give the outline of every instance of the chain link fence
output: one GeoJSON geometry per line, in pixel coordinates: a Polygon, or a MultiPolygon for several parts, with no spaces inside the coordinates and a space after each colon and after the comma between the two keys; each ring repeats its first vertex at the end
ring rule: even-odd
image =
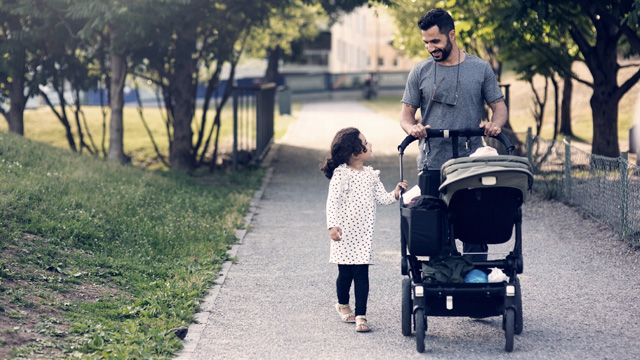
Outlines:
{"type": "Polygon", "coordinates": [[[634,247],[640,246],[640,167],[630,163],[625,152],[619,159],[590,154],[571,144],[570,140],[548,140],[533,136],[530,131],[526,134],[517,134],[519,138],[525,138],[523,155],[527,156],[533,168],[535,177],[534,190],[545,198],[559,200],[577,208],[613,229],[634,247]]]}

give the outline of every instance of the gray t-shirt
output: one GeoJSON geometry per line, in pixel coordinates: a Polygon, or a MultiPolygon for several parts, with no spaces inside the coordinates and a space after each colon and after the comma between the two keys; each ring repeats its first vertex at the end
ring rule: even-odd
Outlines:
{"type": "MultiPolygon", "coordinates": [[[[424,125],[431,125],[431,129],[441,129],[456,130],[474,128],[478,128],[485,111],[484,104],[490,104],[503,97],[494,73],[486,61],[470,54],[466,54],[466,58],[459,65],[447,66],[436,63],[431,57],[415,65],[409,74],[402,101],[404,103],[420,109],[424,125]],[[459,94],[456,101],[456,91],[459,94]],[[458,78],[458,86],[455,85],[458,78]],[[437,90],[434,94],[437,85],[437,90]]],[[[452,139],[434,138],[427,141],[421,140],[419,145],[422,154],[418,157],[418,169],[422,170],[425,164],[429,170],[439,170],[442,164],[453,157],[452,144],[452,139]]],[[[468,145],[465,138],[459,139],[459,157],[467,156],[483,145],[481,137],[474,137],[468,145]]]]}

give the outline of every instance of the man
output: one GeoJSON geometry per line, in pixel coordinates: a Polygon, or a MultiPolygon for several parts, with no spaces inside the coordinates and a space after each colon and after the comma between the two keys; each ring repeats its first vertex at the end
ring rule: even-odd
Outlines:
{"type": "MultiPolygon", "coordinates": [[[[444,9],[432,9],[418,21],[423,41],[431,57],[415,65],[409,75],[402,100],[401,126],[406,133],[420,139],[420,154],[418,158],[418,168],[421,172],[420,184],[423,194],[438,196],[438,189],[440,182],[440,167],[453,156],[451,139],[438,138],[427,139],[426,128],[451,129],[484,128],[485,136],[497,136],[507,121],[507,109],[494,73],[487,62],[459,49],[455,41],[456,34],[453,19],[444,9]],[[492,116],[489,122],[482,122],[485,102],[492,109],[492,116]],[[420,108],[420,115],[416,121],[416,110],[420,108]]],[[[459,156],[467,156],[482,145],[482,138],[476,137],[467,142],[460,141],[458,150],[459,156]]],[[[465,252],[482,250],[474,246],[471,251],[465,243],[465,252]]],[[[481,248],[486,252],[486,244],[481,248]]]]}

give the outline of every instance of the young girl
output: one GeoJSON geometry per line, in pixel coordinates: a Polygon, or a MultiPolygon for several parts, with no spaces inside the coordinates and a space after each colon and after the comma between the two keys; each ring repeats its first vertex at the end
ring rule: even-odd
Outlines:
{"type": "Polygon", "coordinates": [[[337,263],[339,272],[336,284],[338,302],[335,306],[343,322],[356,323],[356,332],[370,332],[366,319],[366,310],[369,287],[368,268],[372,261],[372,242],[376,212],[376,202],[385,205],[391,204],[399,198],[401,189],[406,189],[408,184],[404,180],[398,184],[393,192],[387,193],[379,177],[379,171],[369,166],[364,166],[364,162],[372,158],[372,146],[358,129],[351,127],[339,130],[332,141],[330,153],[320,169],[330,181],[326,207],[327,225],[331,239],[330,262],[337,263]],[[349,293],[352,281],[354,285],[355,301],[355,316],[349,305],[349,293]]]}

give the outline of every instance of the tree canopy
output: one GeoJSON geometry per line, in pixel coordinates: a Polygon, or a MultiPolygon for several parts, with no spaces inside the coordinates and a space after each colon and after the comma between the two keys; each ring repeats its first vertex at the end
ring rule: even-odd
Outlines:
{"type": "Polygon", "coordinates": [[[594,127],[592,150],[595,154],[615,157],[619,155],[617,128],[618,118],[618,104],[623,95],[640,79],[640,69],[618,86],[617,74],[620,68],[619,57],[640,54],[639,0],[612,0],[600,1],[578,0],[515,0],[483,1],[461,0],[416,2],[410,0],[398,0],[394,12],[399,32],[395,43],[408,54],[428,56],[421,41],[416,21],[432,7],[442,7],[449,11],[454,19],[458,36],[464,48],[490,61],[497,71],[505,60],[515,64],[515,69],[525,78],[530,78],[537,74],[549,76],[555,73],[572,78],[594,88],[591,104],[594,127]],[[591,73],[593,79],[583,79],[573,73],[571,66],[574,61],[584,61],[591,73]]]}
{"type": "MultiPolygon", "coordinates": [[[[618,84],[619,56],[640,55],[640,0],[609,0],[596,2],[585,0],[450,0],[446,1],[380,0],[128,0],[0,0],[0,53],[3,57],[0,67],[0,113],[6,118],[11,132],[22,133],[24,107],[29,96],[39,91],[40,84],[55,88],[61,103],[65,101],[65,87],[70,86],[72,91],[95,89],[108,84],[111,110],[109,156],[122,162],[122,93],[126,76],[142,77],[156,85],[160,91],[170,143],[167,163],[174,169],[191,169],[201,164],[212,136],[203,132],[208,121],[220,126],[219,110],[226,98],[216,104],[216,115],[211,118],[206,116],[213,89],[219,85],[222,66],[229,66],[233,77],[235,67],[243,53],[266,55],[276,67],[279,57],[298,38],[313,38],[318,32],[317,22],[330,24],[341,14],[368,3],[390,4],[399,31],[394,43],[408,55],[428,57],[415,22],[432,7],[444,7],[451,13],[456,23],[457,39],[465,50],[489,60],[499,78],[503,63],[515,64],[515,69],[525,80],[541,74],[552,78],[557,74],[591,86],[595,90],[591,102],[594,126],[593,153],[617,157],[619,153],[617,134],[617,106],[621,98],[640,78],[640,70],[618,84]],[[194,120],[196,88],[200,82],[208,85],[203,118],[194,120]],[[591,73],[591,78],[581,78],[571,71],[574,61],[584,61],[591,73]]],[[[61,109],[58,116],[67,130],[70,146],[98,153],[98,147],[82,137],[78,102],[75,113],[77,139],[71,134],[70,117],[61,109]]],[[[267,79],[277,78],[277,68],[267,79]]]]}

